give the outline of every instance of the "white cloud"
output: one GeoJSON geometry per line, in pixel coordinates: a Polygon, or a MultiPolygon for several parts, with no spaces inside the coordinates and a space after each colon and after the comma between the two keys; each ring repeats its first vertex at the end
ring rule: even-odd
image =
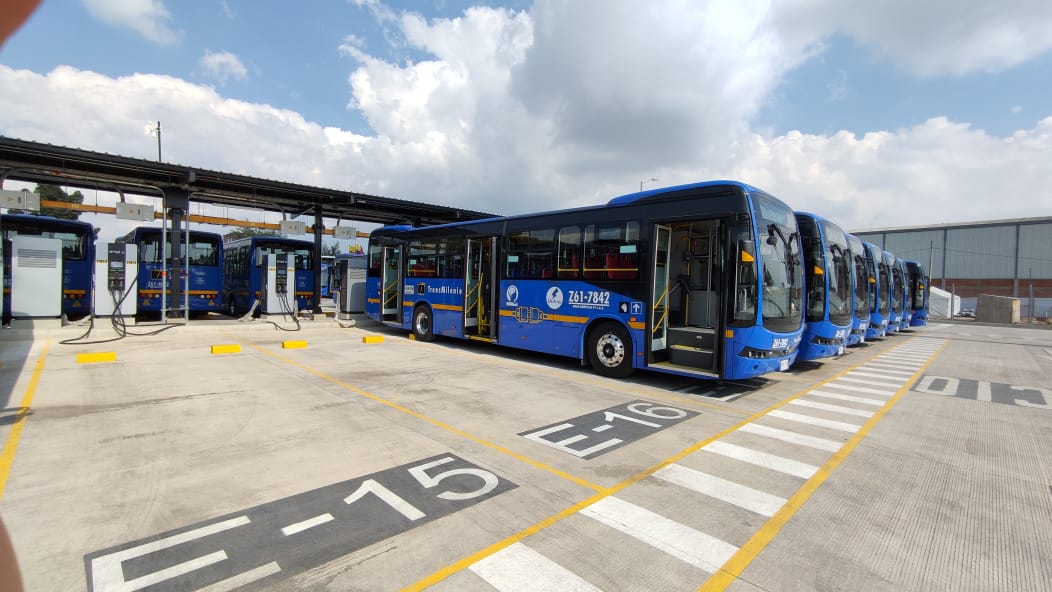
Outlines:
{"type": "Polygon", "coordinates": [[[110,25],[129,29],[158,44],[172,44],[179,40],[182,34],[171,27],[171,15],[161,0],[82,0],[85,6],[94,17],[110,25]]]}
{"type": "MultiPolygon", "coordinates": [[[[815,22],[795,22],[803,13],[776,12],[766,0],[638,4],[539,1],[530,13],[474,7],[457,18],[428,21],[412,13],[395,14],[376,1],[360,1],[426,60],[396,63],[369,53],[361,38],[349,36],[339,50],[355,60],[349,79],[351,102],[372,127],[369,136],[316,124],[291,111],[226,98],[216,89],[165,76],[141,75],[113,78],[64,66],[44,75],[0,66],[0,134],[144,158],[155,156],[156,145],[141,133],[142,121],[163,121],[165,159],[194,166],[506,214],[598,203],[638,189],[640,179],[659,178],[661,186],[717,178],[739,178],[777,194],[795,207],[826,215],[850,228],[1050,214],[1048,159],[1052,146],[1052,118],[1006,137],[993,136],[964,123],[935,118],[909,129],[821,135],[756,133],[749,124],[789,71],[822,52],[828,35],[856,22],[842,11],[817,14],[815,22]]],[[[948,32],[931,33],[935,41],[901,40],[905,47],[926,48],[940,73],[952,73],[963,64],[931,56],[951,54],[955,44],[972,57],[965,69],[983,69],[994,63],[965,43],[975,31],[958,29],[962,23],[984,26],[947,11],[948,32]]],[[[919,72],[903,48],[885,53],[906,69],[919,72]]]]}
{"type": "Polygon", "coordinates": [[[897,0],[846,2],[839,0],[813,0],[805,2],[780,2],[773,15],[772,24],[786,35],[798,36],[807,41],[818,41],[834,33],[847,34],[861,44],[874,48],[906,72],[922,76],[962,75],[967,73],[1000,71],[1020,64],[1052,49],[1052,3],[1042,0],[1014,0],[1010,2],[997,2],[950,0],[897,0]]]}
{"type": "Polygon", "coordinates": [[[233,53],[226,51],[214,52],[206,49],[204,56],[200,59],[199,63],[207,76],[217,80],[222,83],[226,83],[229,79],[242,80],[246,80],[248,76],[248,72],[246,68],[239,58],[233,53]]]}

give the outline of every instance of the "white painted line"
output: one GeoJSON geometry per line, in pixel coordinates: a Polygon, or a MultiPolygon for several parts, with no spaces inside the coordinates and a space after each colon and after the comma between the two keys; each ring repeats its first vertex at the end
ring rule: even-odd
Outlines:
{"type": "Polygon", "coordinates": [[[836,388],[846,390],[854,393],[856,392],[880,395],[885,396],[890,396],[894,394],[896,390],[877,389],[857,386],[850,384],[841,384],[838,379],[837,381],[823,385],[823,388],[836,388]]]}
{"type": "Polygon", "coordinates": [[[654,473],[655,477],[705,495],[740,507],[764,516],[771,517],[786,503],[786,499],[674,463],[654,473]]]}
{"type": "Polygon", "coordinates": [[[565,568],[521,543],[515,543],[471,565],[469,569],[500,592],[528,592],[532,591],[551,592],[601,592],[599,589],[565,568]]]}
{"type": "Polygon", "coordinates": [[[747,448],[727,443],[717,440],[706,445],[701,449],[730,458],[805,479],[809,479],[820,467],[747,448]]]}
{"type": "Polygon", "coordinates": [[[280,567],[275,561],[261,566],[196,590],[195,592],[230,592],[253,582],[257,581],[281,571],[280,567]]]}
{"type": "Polygon", "coordinates": [[[898,354],[886,354],[879,356],[878,360],[889,361],[891,360],[896,361],[918,363],[923,364],[932,356],[928,355],[898,354]]]}
{"type": "Polygon", "coordinates": [[[977,381],[977,401],[988,402],[992,402],[992,398],[991,383],[983,381],[977,381]]]}
{"type": "Polygon", "coordinates": [[[893,386],[885,383],[896,383],[900,384],[905,380],[906,376],[892,376],[883,374],[860,372],[849,372],[849,373],[837,379],[838,381],[872,385],[875,386],[893,386]]]}
{"type": "Polygon", "coordinates": [[[875,371],[887,375],[901,375],[907,377],[911,375],[915,372],[914,368],[905,367],[901,365],[879,364],[867,364],[859,369],[863,371],[875,371]]]}
{"type": "Polygon", "coordinates": [[[131,581],[125,581],[122,566],[123,561],[140,557],[250,523],[248,516],[241,516],[212,524],[113,553],[94,558],[91,563],[92,589],[96,592],[129,592],[140,589],[226,559],[225,551],[218,551],[159,571],[144,575],[131,581]]]}
{"type": "Polygon", "coordinates": [[[281,529],[282,535],[289,536],[304,531],[311,528],[334,520],[334,518],[330,513],[326,513],[307,520],[292,524],[281,529]]]}
{"type": "Polygon", "coordinates": [[[888,381],[902,381],[913,373],[912,372],[894,371],[888,371],[878,368],[866,368],[849,372],[844,376],[853,377],[863,377],[888,381]]]}
{"type": "Polygon", "coordinates": [[[826,398],[853,402],[880,407],[884,405],[886,401],[853,396],[834,393],[830,393],[818,390],[809,392],[809,395],[818,396],[826,398]]]}
{"type": "Polygon", "coordinates": [[[802,407],[815,409],[859,417],[869,418],[873,416],[875,412],[857,409],[840,405],[835,405],[813,401],[806,399],[798,399],[789,403],[802,407]]]}
{"type": "Polygon", "coordinates": [[[856,432],[863,426],[854,424],[825,419],[779,410],[775,410],[768,413],[767,416],[810,425],[852,433],[856,432]]]}
{"type": "Polygon", "coordinates": [[[704,571],[714,573],[738,551],[738,547],[613,496],[609,496],[583,509],[579,512],[604,524],[627,534],[704,571]]]}
{"type": "Polygon", "coordinates": [[[739,431],[755,434],[790,443],[805,446],[812,448],[834,452],[838,451],[843,445],[843,443],[823,438],[808,436],[785,430],[759,425],[754,423],[750,423],[739,428],[739,431]]]}

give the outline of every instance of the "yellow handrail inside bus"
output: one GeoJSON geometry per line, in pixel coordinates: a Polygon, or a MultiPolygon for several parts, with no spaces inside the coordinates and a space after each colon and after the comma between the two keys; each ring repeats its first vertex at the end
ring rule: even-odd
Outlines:
{"type": "Polygon", "coordinates": [[[398,282],[397,279],[390,284],[384,287],[384,294],[386,295],[390,291],[391,295],[390,298],[386,298],[383,303],[383,307],[381,308],[386,308],[389,303],[397,298],[398,295],[397,290],[392,290],[392,288],[395,288],[398,282]]]}
{"type": "Polygon", "coordinates": [[[667,285],[663,293],[655,302],[653,306],[653,310],[656,311],[662,302],[666,302],[665,308],[661,316],[654,324],[652,330],[652,334],[657,332],[663,325],[667,318],[669,311],[667,304],[667,297],[671,289],[671,286],[667,285]]]}

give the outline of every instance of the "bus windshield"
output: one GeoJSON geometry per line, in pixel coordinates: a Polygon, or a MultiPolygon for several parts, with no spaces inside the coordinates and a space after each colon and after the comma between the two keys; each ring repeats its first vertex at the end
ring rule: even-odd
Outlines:
{"type": "Polygon", "coordinates": [[[848,236],[849,245],[852,257],[855,282],[854,301],[854,313],[857,318],[864,319],[868,317],[873,303],[873,297],[868,280],[870,276],[869,261],[865,256],[865,252],[861,240],[854,236],[848,236]]]}
{"type": "Polygon", "coordinates": [[[839,226],[824,220],[820,222],[825,239],[826,255],[829,261],[829,269],[827,269],[829,314],[830,320],[843,324],[852,316],[851,303],[851,276],[852,264],[846,236],[843,230],[839,226]]]}
{"type": "Polygon", "coordinates": [[[771,200],[756,195],[757,241],[760,252],[764,327],[773,330],[788,330],[799,325],[802,313],[802,283],[803,279],[802,260],[798,237],[798,228],[794,214],[789,208],[771,200]]]}
{"type": "Polygon", "coordinates": [[[891,275],[891,285],[890,304],[893,311],[902,312],[903,280],[900,268],[895,261],[894,257],[886,258],[887,265],[891,275]]]}
{"type": "MultiPolygon", "coordinates": [[[[190,265],[201,266],[219,266],[219,256],[220,242],[218,238],[200,238],[192,236],[187,247],[190,265]]],[[[139,259],[144,263],[161,263],[162,259],[160,233],[144,236],[140,242],[140,250],[139,259]]],[[[166,253],[169,258],[177,257],[172,253],[172,238],[168,236],[166,253]]]]}
{"type": "Polygon", "coordinates": [[[890,310],[890,270],[883,258],[882,252],[877,247],[873,246],[870,250],[871,256],[875,263],[877,269],[878,287],[878,292],[877,296],[879,305],[879,314],[886,317],[890,310]]]}

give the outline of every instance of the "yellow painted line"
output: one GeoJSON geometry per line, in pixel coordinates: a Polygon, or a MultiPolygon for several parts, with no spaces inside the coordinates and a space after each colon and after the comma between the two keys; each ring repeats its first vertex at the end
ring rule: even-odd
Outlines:
{"type": "Polygon", "coordinates": [[[304,340],[287,340],[282,342],[282,349],[302,349],[307,347],[307,342],[304,340]]]}
{"type": "Polygon", "coordinates": [[[513,451],[505,447],[479,437],[446,423],[403,406],[399,404],[361,389],[293,360],[272,352],[253,344],[248,344],[254,349],[314,375],[319,378],[347,389],[366,398],[430,424],[449,432],[482,445],[495,451],[567,480],[594,491],[605,491],[604,487],[574,476],[556,468],[513,451]]]}
{"type": "Polygon", "coordinates": [[[46,341],[27,386],[4,447],[0,455],[0,500],[2,498],[25,423],[29,415],[34,396],[43,370],[50,343],[46,341]]]}
{"type": "Polygon", "coordinates": [[[384,339],[383,335],[368,335],[362,337],[362,343],[369,344],[379,343],[383,343],[384,339]]]}
{"type": "Polygon", "coordinates": [[[117,360],[116,352],[96,352],[92,353],[84,353],[78,354],[76,360],[78,364],[95,363],[100,363],[113,362],[117,360]]]}
{"type": "Polygon", "coordinates": [[[724,565],[699,588],[699,592],[717,592],[722,591],[741,575],[751,562],[779,533],[784,526],[831,474],[868,434],[872,429],[909,389],[912,384],[931,364],[947,345],[945,342],[942,347],[935,351],[927,362],[917,370],[874,416],[801,487],[772,518],[767,521],[724,565]]]}
{"type": "Polygon", "coordinates": [[[219,354],[240,353],[242,347],[238,344],[215,344],[211,346],[211,354],[219,354]]]}
{"type": "Polygon", "coordinates": [[[448,566],[443,568],[403,589],[403,592],[423,590],[439,582],[481,560],[554,524],[588,506],[639,482],[665,467],[678,461],[717,440],[760,418],[770,412],[786,405],[812,391],[833,381],[867,363],[880,353],[865,361],[842,371],[819,383],[812,385],[765,409],[756,413],[704,440],[698,442],[654,465],[605,490],[600,490],[596,495],[571,506],[448,566]]]}

